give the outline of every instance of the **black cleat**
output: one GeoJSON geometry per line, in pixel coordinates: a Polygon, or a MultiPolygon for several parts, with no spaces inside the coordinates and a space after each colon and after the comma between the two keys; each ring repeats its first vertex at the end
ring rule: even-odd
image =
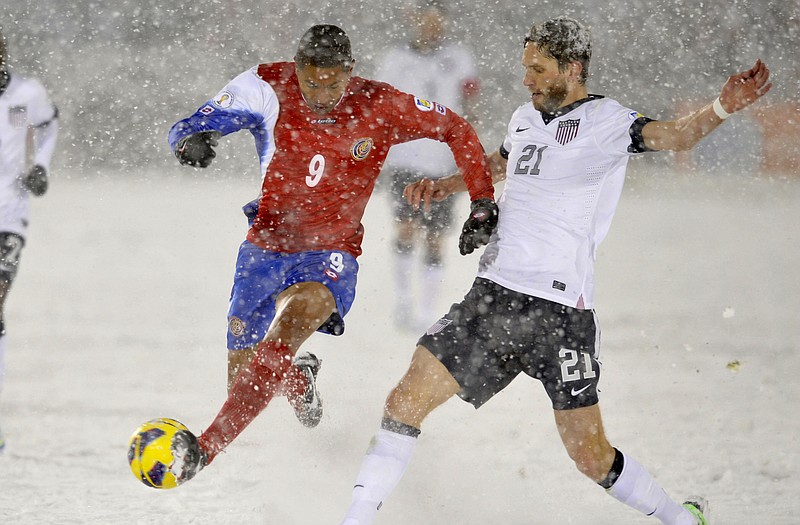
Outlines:
{"type": "Polygon", "coordinates": [[[293,361],[293,366],[297,367],[306,377],[307,381],[307,386],[303,394],[295,397],[289,397],[289,401],[299,421],[305,426],[309,428],[313,428],[317,426],[321,420],[323,411],[322,406],[322,401],[316,386],[316,378],[322,363],[315,355],[308,352],[305,352],[296,356],[293,361]]]}
{"type": "Polygon", "coordinates": [[[190,432],[185,430],[180,430],[174,434],[171,446],[171,450],[173,457],[173,461],[170,466],[170,470],[175,477],[178,485],[179,485],[191,479],[201,470],[207,465],[207,454],[200,448],[196,436],[190,432]]]}

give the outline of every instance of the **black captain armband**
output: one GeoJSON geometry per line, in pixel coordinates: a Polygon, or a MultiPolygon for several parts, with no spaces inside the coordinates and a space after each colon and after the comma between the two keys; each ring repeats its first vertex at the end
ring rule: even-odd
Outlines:
{"type": "Polygon", "coordinates": [[[655,121],[653,119],[642,116],[640,116],[632,123],[629,129],[629,133],[631,138],[631,143],[627,148],[629,153],[639,153],[659,151],[646,146],[642,133],[644,126],[649,122],[655,121]]]}
{"type": "Polygon", "coordinates": [[[500,155],[503,159],[508,160],[510,153],[509,151],[505,149],[504,145],[501,144],[501,145],[498,151],[500,155]]]}

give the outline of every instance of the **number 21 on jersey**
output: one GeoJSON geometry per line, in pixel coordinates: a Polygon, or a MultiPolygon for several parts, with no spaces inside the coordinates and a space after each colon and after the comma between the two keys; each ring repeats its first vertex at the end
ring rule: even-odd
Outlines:
{"type": "Polygon", "coordinates": [[[528,144],[522,150],[522,154],[517,161],[514,172],[515,175],[530,175],[537,176],[540,172],[539,168],[542,158],[544,152],[548,146],[537,147],[536,145],[528,144]],[[532,162],[534,155],[536,156],[536,160],[532,162]]]}

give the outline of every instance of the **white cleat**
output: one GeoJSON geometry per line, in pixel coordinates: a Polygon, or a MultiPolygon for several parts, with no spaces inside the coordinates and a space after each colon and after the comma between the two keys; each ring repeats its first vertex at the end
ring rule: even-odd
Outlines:
{"type": "Polygon", "coordinates": [[[697,521],[697,525],[709,525],[709,507],[708,502],[705,498],[698,496],[693,496],[687,498],[683,505],[683,507],[689,511],[693,515],[697,521]]]}

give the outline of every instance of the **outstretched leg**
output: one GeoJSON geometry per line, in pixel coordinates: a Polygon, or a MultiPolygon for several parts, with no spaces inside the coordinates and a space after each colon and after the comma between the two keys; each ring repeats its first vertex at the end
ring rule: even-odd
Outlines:
{"type": "Polygon", "coordinates": [[[210,463],[216,455],[238,436],[244,429],[268,404],[275,395],[281,393],[282,382],[292,383],[282,390],[288,395],[298,395],[304,391],[308,380],[292,364],[292,359],[302,343],[331,315],[335,308],[335,301],[328,288],[318,282],[304,282],[293,285],[280,294],[276,303],[276,315],[263,342],[249,349],[229,352],[229,396],[215,419],[198,440],[201,448],[206,453],[206,463],[210,463]]]}
{"type": "Polygon", "coordinates": [[[555,410],[556,424],[563,443],[570,457],[575,463],[578,470],[607,490],[608,494],[625,504],[647,515],[657,518],[666,525],[704,525],[706,521],[699,521],[695,514],[669,497],[652,476],[644,467],[631,457],[612,447],[607,440],[604,432],[599,404],[592,406],[568,410],[555,410]]]}
{"type": "Polygon", "coordinates": [[[371,523],[383,502],[397,485],[405,472],[414,450],[422,422],[428,414],[460,390],[460,386],[445,367],[425,347],[417,346],[409,369],[387,398],[381,428],[372,439],[355,482],[350,506],[341,525],[365,525],[371,523]]]}

